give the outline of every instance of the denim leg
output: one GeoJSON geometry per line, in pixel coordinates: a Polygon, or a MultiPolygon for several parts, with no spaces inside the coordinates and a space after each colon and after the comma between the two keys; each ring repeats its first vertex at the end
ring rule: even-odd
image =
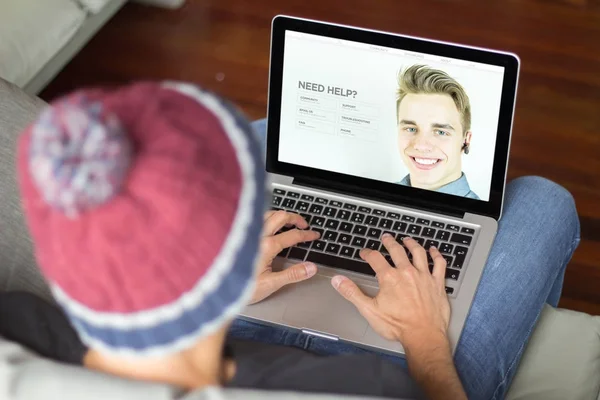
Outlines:
{"type": "Polygon", "coordinates": [[[537,177],[523,177],[510,182],[506,188],[503,216],[499,223],[499,229],[456,351],[455,363],[469,399],[500,399],[505,397],[529,337],[546,302],[556,305],[560,295],[565,268],[579,242],[579,222],[573,198],[564,188],[548,180],[537,177]]]}

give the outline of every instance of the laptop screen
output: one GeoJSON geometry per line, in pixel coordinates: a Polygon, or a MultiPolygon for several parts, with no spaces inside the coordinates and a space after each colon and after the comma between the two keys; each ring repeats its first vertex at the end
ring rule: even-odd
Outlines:
{"type": "Polygon", "coordinates": [[[489,201],[504,74],[503,67],[320,36],[288,30],[285,34],[280,122],[279,161],[297,165],[440,192],[485,201],[489,201]]]}

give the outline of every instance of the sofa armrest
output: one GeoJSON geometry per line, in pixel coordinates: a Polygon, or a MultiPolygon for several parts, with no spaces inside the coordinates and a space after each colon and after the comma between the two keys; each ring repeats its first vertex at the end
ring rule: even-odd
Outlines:
{"type": "Polygon", "coordinates": [[[42,100],[29,96],[14,85],[0,79],[0,177],[0,245],[0,290],[8,290],[17,289],[33,292],[51,301],[50,294],[44,280],[39,272],[35,262],[31,240],[23,218],[16,175],[15,160],[17,139],[20,133],[38,114],[45,104],[42,100]]]}

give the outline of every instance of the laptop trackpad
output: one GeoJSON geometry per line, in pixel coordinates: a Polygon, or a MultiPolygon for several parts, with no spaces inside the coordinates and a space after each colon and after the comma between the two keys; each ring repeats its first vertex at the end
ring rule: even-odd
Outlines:
{"type": "MultiPolygon", "coordinates": [[[[307,281],[299,283],[293,285],[293,290],[286,290],[286,294],[294,297],[286,300],[286,306],[283,316],[284,323],[300,328],[305,328],[331,334],[347,340],[362,340],[368,328],[368,322],[361,316],[353,305],[342,297],[331,285],[331,277],[318,274],[307,281]]],[[[366,294],[374,295],[378,289],[367,286],[359,285],[366,294]]]]}

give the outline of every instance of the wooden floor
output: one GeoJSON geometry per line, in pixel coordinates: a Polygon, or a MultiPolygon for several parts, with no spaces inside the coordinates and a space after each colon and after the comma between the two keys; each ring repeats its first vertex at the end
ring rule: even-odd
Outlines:
{"type": "Polygon", "coordinates": [[[41,95],[48,100],[62,93],[84,85],[116,84],[138,79],[175,79],[195,82],[233,100],[253,119],[266,114],[270,21],[275,14],[289,14],[370,28],[512,51],[521,56],[522,64],[508,178],[531,174],[545,176],[565,186],[575,197],[581,219],[582,241],[567,270],[561,306],[600,315],[600,3],[596,0],[505,0],[496,2],[475,0],[286,0],[189,0],[185,7],[174,12],[130,3],[114,17],[41,95]]]}

